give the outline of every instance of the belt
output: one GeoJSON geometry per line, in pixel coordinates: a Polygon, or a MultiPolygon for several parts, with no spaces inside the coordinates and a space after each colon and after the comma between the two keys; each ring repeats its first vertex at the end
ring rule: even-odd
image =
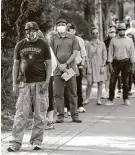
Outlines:
{"type": "Polygon", "coordinates": [[[126,59],[118,60],[114,59],[114,61],[121,62],[129,61],[131,59],[128,58],[124,58],[126,59]]]}

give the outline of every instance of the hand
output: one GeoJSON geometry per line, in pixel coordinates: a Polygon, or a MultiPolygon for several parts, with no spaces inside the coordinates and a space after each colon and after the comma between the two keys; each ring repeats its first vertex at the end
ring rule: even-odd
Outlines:
{"type": "Polygon", "coordinates": [[[114,68],[113,70],[112,64],[109,64],[109,70],[112,75],[114,72],[114,68]]]}
{"type": "Polygon", "coordinates": [[[17,85],[13,85],[13,92],[16,94],[14,95],[18,95],[19,91],[19,85],[15,84],[17,85]]]}
{"type": "Polygon", "coordinates": [[[41,86],[40,93],[42,94],[46,93],[44,92],[47,91],[49,86],[49,81],[45,81],[43,85],[41,86]]]}
{"type": "Polygon", "coordinates": [[[63,71],[67,73],[68,75],[68,69],[66,67],[63,71]]]}
{"type": "Polygon", "coordinates": [[[60,64],[59,67],[60,71],[64,71],[64,70],[67,66],[67,64],[65,62],[64,64],[60,64]]]}
{"type": "Polygon", "coordinates": [[[100,73],[103,74],[104,74],[104,69],[105,69],[103,65],[100,69],[100,73]]]}

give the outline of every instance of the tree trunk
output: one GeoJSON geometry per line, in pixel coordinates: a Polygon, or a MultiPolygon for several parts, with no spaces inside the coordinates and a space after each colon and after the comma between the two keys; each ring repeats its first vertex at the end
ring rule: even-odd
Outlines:
{"type": "Polygon", "coordinates": [[[122,22],[124,18],[124,11],[123,0],[119,0],[118,2],[119,12],[119,20],[122,22]]]}

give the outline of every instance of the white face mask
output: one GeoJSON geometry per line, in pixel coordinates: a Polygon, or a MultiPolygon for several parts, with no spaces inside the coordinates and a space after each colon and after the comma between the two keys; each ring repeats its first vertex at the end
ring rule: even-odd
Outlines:
{"type": "Polygon", "coordinates": [[[59,33],[63,33],[66,32],[66,26],[57,26],[57,30],[59,33]]]}

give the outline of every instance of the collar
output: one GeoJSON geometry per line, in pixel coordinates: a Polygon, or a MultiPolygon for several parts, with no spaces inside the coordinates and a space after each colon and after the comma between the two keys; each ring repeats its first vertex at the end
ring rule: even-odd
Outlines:
{"type": "Polygon", "coordinates": [[[117,38],[119,39],[122,38],[128,38],[126,36],[122,37],[121,38],[118,34],[117,38]]]}
{"type": "Polygon", "coordinates": [[[66,32],[64,37],[61,36],[60,33],[57,33],[57,36],[60,38],[71,38],[70,33],[66,32]]]}
{"type": "Polygon", "coordinates": [[[93,45],[101,43],[100,42],[100,40],[98,38],[96,42],[95,43],[92,39],[91,41],[93,45]]]}

